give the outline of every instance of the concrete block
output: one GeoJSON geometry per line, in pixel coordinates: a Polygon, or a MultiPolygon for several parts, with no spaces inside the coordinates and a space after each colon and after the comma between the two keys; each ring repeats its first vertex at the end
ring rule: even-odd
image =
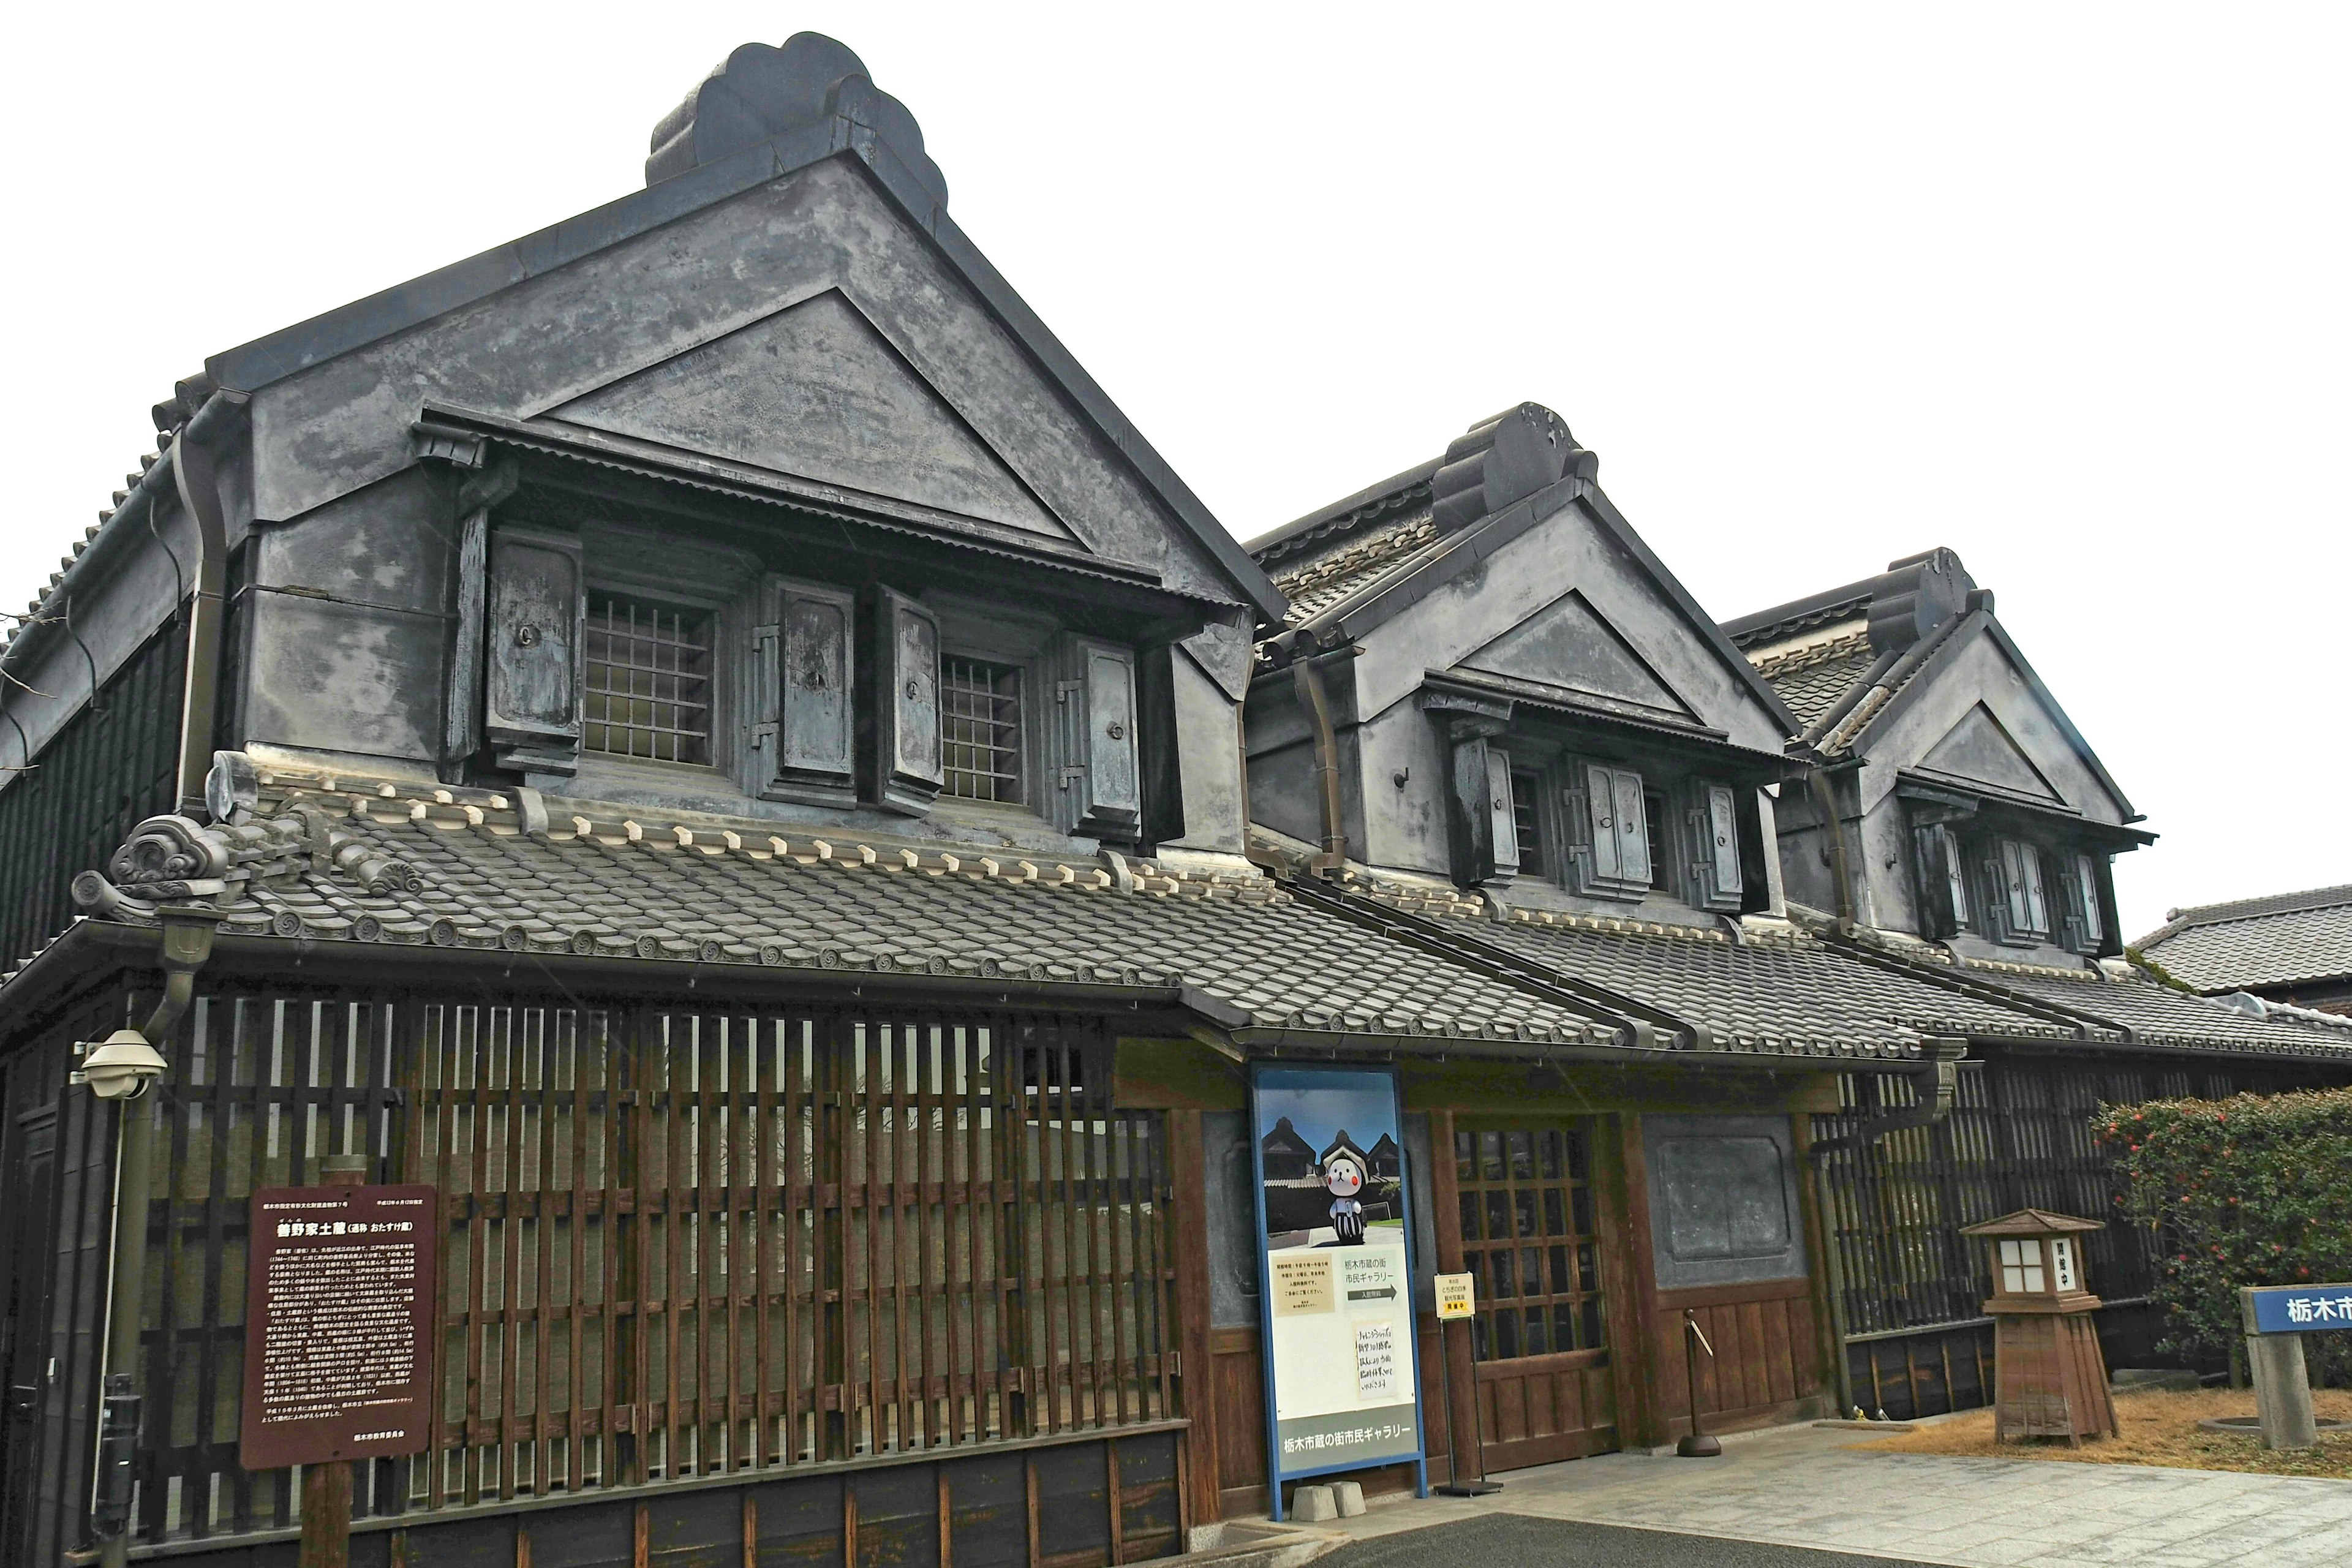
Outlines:
{"type": "Polygon", "coordinates": [[[1332,1486],[1325,1485],[1299,1485],[1294,1491],[1290,1510],[1292,1519],[1302,1523],[1328,1521],[1339,1517],[1339,1508],[1332,1486]]]}
{"type": "Polygon", "coordinates": [[[1360,1483],[1350,1480],[1333,1483],[1339,1518],[1359,1518],[1367,1511],[1360,1483]]]}

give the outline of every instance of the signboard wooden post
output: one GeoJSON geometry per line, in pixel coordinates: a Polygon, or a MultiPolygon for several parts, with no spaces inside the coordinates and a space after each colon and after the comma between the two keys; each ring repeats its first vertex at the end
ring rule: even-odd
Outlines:
{"type": "Polygon", "coordinates": [[[257,1189],[252,1196],[240,1462],[247,1470],[304,1466],[301,1568],[341,1568],[348,1562],[352,1461],[417,1453],[426,1448],[430,1413],[436,1194],[429,1184],[360,1186],[364,1163],[335,1161],[325,1174],[331,1186],[257,1189]]]}
{"type": "Polygon", "coordinates": [[[2301,1339],[2305,1333],[2352,1330],[2352,1282],[2289,1287],[2245,1287],[2239,1291],[2263,1443],[2268,1449],[2311,1448],[2319,1442],[2301,1339]]]}

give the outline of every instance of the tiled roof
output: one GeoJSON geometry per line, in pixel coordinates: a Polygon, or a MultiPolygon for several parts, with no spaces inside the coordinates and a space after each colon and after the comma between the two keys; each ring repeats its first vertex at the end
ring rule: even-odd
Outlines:
{"type": "Polygon", "coordinates": [[[1304,625],[1401,565],[1436,540],[1437,534],[1431,510],[1425,508],[1353,538],[1342,547],[1283,571],[1273,580],[1290,603],[1285,623],[1293,626],[1304,625]]]}
{"type": "Polygon", "coordinates": [[[184,884],[228,910],[224,933],[700,963],[1129,985],[1191,986],[1247,1014],[1255,1026],[1298,1031],[1588,1045],[1623,1043],[1614,1025],[1313,912],[1261,875],[1188,876],[1146,863],[1073,864],[768,836],[772,826],[649,826],[620,811],[553,820],[535,834],[503,795],[441,790],[420,795],[340,780],[341,789],[275,789],[250,826],[225,831],[176,818],[152,819],[108,868],[113,882],[85,872],[76,895],[101,918],[139,921],[152,911],[132,873],[142,856],[151,866],[183,852],[199,870],[226,868],[226,875],[184,884]]]}
{"type": "Polygon", "coordinates": [[[1517,910],[1510,920],[1485,928],[1490,941],[1575,977],[1628,994],[1709,1028],[1718,1048],[1853,1055],[1914,1047],[1929,1036],[2057,1041],[2079,1038],[2077,1029],[1906,974],[1858,963],[1804,931],[1747,935],[1737,943],[1721,928],[1679,930],[1633,921],[1517,910]]]}
{"type": "Polygon", "coordinates": [[[2140,940],[2137,949],[2188,985],[2212,994],[2352,976],[2352,885],[2171,910],[2166,926],[2140,940]]]}
{"type": "Polygon", "coordinates": [[[1801,724],[1809,728],[1872,668],[1876,657],[1868,640],[1866,622],[1855,618],[1810,629],[1810,635],[1762,647],[1750,647],[1742,650],[1801,724]]]}
{"type": "MultiPolygon", "coordinates": [[[[2078,1019],[2084,1040],[2223,1054],[2332,1058],[2352,1067],[2352,1021],[2297,1009],[2256,1012],[2187,994],[2160,984],[2137,967],[2116,963],[2075,969],[1956,958],[1946,949],[1897,934],[1872,932],[1834,942],[1875,965],[1906,969],[1933,983],[1938,976],[2024,1007],[2046,1006],[2056,1017],[2078,1019]]],[[[1806,925],[1828,930],[1828,918],[1802,910],[1806,925]]]]}
{"type": "Polygon", "coordinates": [[[2352,1062],[2352,1019],[2330,1021],[2323,1015],[2299,1011],[2260,1017],[2231,1005],[2175,991],[2136,971],[2126,977],[2086,971],[2079,977],[2065,972],[2020,969],[1995,975],[2001,986],[2077,1011],[2087,1012],[2129,1030],[2136,1044],[2242,1054],[2336,1057],[2352,1062]]]}

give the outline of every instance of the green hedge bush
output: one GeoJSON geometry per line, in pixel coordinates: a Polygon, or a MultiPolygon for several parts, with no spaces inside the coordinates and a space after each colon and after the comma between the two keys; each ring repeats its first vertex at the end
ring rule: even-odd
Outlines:
{"type": "MultiPolygon", "coordinates": [[[[2225,1357],[2242,1337],[2236,1291],[2243,1286],[2352,1280],[2352,1089],[2259,1096],[2244,1094],[2222,1100],[2175,1100],[2101,1108],[2092,1129],[2115,1157],[2125,1215],[2155,1229],[2158,1247],[2155,1300],[2168,1317],[2166,1347],[2200,1359],[2225,1357]]],[[[2352,1369],[2352,1333],[2307,1336],[2305,1348],[2314,1365],[2341,1382],[2352,1369]]]]}

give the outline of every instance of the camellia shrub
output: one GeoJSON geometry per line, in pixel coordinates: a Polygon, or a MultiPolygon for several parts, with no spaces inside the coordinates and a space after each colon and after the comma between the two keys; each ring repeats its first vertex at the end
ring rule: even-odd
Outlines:
{"type": "MultiPolygon", "coordinates": [[[[2159,1248],[2154,1298],[2168,1318],[2166,1348],[2200,1359],[2225,1356],[2243,1338],[2237,1292],[2241,1287],[2352,1280],[2352,1089],[2205,1100],[2168,1100],[2099,1110],[2092,1129],[2114,1157],[2122,1189],[2117,1201],[2127,1217],[2154,1228],[2159,1248]]],[[[2305,1336],[2306,1360],[2341,1383],[2352,1368],[2352,1332],[2305,1336]]]]}

